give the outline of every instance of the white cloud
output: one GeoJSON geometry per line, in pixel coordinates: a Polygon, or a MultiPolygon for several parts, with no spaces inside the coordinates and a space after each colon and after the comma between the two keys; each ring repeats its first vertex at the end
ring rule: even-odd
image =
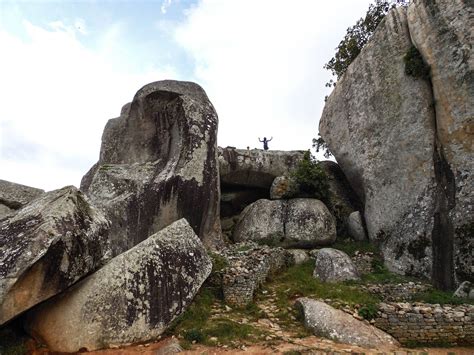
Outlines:
{"type": "Polygon", "coordinates": [[[241,0],[203,0],[195,7],[190,9],[186,21],[176,30],[175,37],[196,61],[195,75],[198,82],[204,87],[217,110],[220,118],[219,133],[219,144],[241,147],[260,147],[256,137],[274,136],[269,148],[278,149],[308,149],[311,145],[311,139],[317,135],[317,126],[324,102],[324,97],[328,92],[324,85],[330,79],[330,74],[322,68],[333,54],[346,29],[365,13],[371,0],[312,1],[296,0],[291,2],[270,0],[249,1],[241,0]]]}
{"type": "Polygon", "coordinates": [[[0,29],[0,47],[2,51],[0,58],[0,96],[2,100],[0,107],[0,159],[1,173],[0,178],[46,189],[54,189],[70,184],[79,185],[80,178],[98,158],[102,131],[107,119],[118,116],[122,105],[131,100],[138,89],[147,82],[178,76],[172,68],[161,69],[145,68],[140,74],[118,69],[115,52],[109,48],[117,48],[116,39],[118,28],[105,35],[98,52],[87,49],[76,37],[78,21],[73,27],[60,22],[52,23],[51,31],[24,21],[28,39],[21,39],[0,29]]]}

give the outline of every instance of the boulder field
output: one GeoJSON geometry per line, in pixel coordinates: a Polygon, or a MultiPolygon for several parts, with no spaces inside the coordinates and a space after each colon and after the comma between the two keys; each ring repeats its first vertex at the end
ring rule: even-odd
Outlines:
{"type": "Polygon", "coordinates": [[[453,289],[456,283],[465,280],[473,280],[474,220],[474,183],[472,179],[474,142],[473,127],[474,104],[472,47],[473,7],[463,0],[413,0],[407,8],[401,7],[391,10],[379,26],[371,39],[347,70],[327,100],[319,125],[320,132],[352,186],[364,203],[364,216],[369,238],[380,245],[388,268],[398,273],[432,277],[435,284],[442,289],[453,289]],[[405,56],[415,47],[431,70],[430,78],[417,78],[406,74],[405,56]]]}
{"type": "MultiPolygon", "coordinates": [[[[455,296],[470,297],[473,293],[474,207],[473,203],[474,91],[472,50],[473,6],[462,0],[412,0],[409,6],[392,9],[329,96],[320,121],[320,132],[338,162],[320,162],[328,180],[329,194],[323,202],[301,192],[292,173],[304,156],[304,151],[268,151],[217,147],[218,115],[203,89],[194,83],[165,80],[151,83],[139,89],[132,101],[124,106],[119,117],[109,120],[104,130],[99,160],[82,179],[80,190],[70,186],[48,192],[0,180],[0,326],[5,327],[20,322],[29,334],[55,352],[72,352],[110,348],[156,340],[187,308],[215,266],[209,285],[218,284],[225,303],[247,306],[266,278],[286,267],[314,259],[313,276],[320,282],[356,281],[373,267],[371,254],[355,253],[352,259],[340,250],[327,248],[343,237],[379,245],[386,267],[395,273],[431,277],[435,286],[449,291],[462,284],[455,296]],[[431,72],[429,78],[408,75],[406,56],[417,52],[431,72]]],[[[398,346],[397,340],[375,328],[318,300],[300,298],[296,302],[303,312],[305,325],[315,334],[362,346],[398,346]]],[[[472,306],[455,313],[465,329],[472,329],[472,306]]],[[[385,317],[385,329],[399,328],[397,316],[385,317]]],[[[431,320],[427,322],[422,339],[431,339],[431,320]]],[[[464,336],[453,331],[453,341],[464,336]]],[[[445,332],[443,321],[435,331],[445,332]]],[[[417,319],[432,319],[418,313],[417,319]]]]}

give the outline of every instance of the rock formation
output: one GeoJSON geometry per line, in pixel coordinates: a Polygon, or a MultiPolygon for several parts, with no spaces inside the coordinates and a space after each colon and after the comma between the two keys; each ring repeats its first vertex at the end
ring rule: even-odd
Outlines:
{"type": "Polygon", "coordinates": [[[296,303],[303,313],[305,326],[318,336],[322,336],[342,343],[353,344],[365,347],[374,348],[399,346],[399,343],[393,337],[379,329],[358,320],[342,311],[336,309],[322,302],[307,298],[298,298],[296,303]]]}
{"type": "Polygon", "coordinates": [[[413,43],[431,69],[431,81],[434,100],[436,134],[433,138],[435,143],[433,162],[437,182],[432,237],[434,258],[440,267],[433,270],[435,279],[439,284],[453,286],[452,273],[456,272],[460,281],[467,280],[474,282],[474,122],[474,64],[473,49],[474,7],[472,2],[459,0],[414,0],[408,8],[408,25],[413,43]]]}
{"type": "Polygon", "coordinates": [[[219,187],[216,138],[218,121],[217,114],[202,88],[192,82],[160,81],[146,85],[137,92],[132,103],[125,105],[119,117],[108,121],[103,134],[100,158],[83,179],[80,186],[95,204],[104,210],[111,221],[112,250],[115,255],[127,250],[162,228],[183,217],[187,219],[194,230],[207,246],[216,246],[221,244],[219,212],[219,187]]]}
{"type": "Polygon", "coordinates": [[[328,99],[320,123],[320,131],[354,189],[363,200],[365,217],[369,238],[380,244],[386,263],[390,270],[407,274],[432,276],[436,286],[443,288],[453,288],[455,270],[460,280],[473,278],[472,262],[473,238],[473,185],[472,181],[473,159],[473,63],[470,58],[472,41],[472,6],[460,0],[453,1],[441,0],[431,1],[417,0],[410,4],[408,11],[402,7],[391,10],[379,26],[371,39],[347,70],[328,99]],[[404,57],[414,43],[431,69],[432,81],[406,75],[404,57]]]}
{"type": "Polygon", "coordinates": [[[44,190],[39,189],[3,180],[0,180],[0,218],[1,218],[17,210],[44,193],[44,190]]]}
{"type": "Polygon", "coordinates": [[[57,294],[99,267],[105,260],[108,250],[108,222],[100,212],[88,203],[83,194],[74,187],[70,186],[44,194],[12,215],[0,220],[0,325],[33,306],[57,294]]]}
{"type": "Polygon", "coordinates": [[[360,278],[356,268],[350,257],[347,254],[340,250],[329,248],[323,248],[317,252],[316,256],[315,267],[313,275],[316,278],[324,282],[339,282],[351,280],[359,280],[360,278]]]}
{"type": "Polygon", "coordinates": [[[235,227],[233,236],[234,242],[252,241],[262,244],[274,246],[281,246],[287,248],[305,248],[309,249],[319,246],[332,244],[336,238],[335,222],[333,217],[325,206],[321,201],[314,199],[302,199],[280,200],[269,200],[261,199],[250,205],[242,212],[240,219],[235,227]]]}
{"type": "Polygon", "coordinates": [[[297,164],[303,157],[305,151],[268,151],[255,149],[251,150],[244,150],[227,147],[229,148],[219,148],[219,168],[221,183],[223,184],[270,189],[273,181],[276,177],[283,175],[288,175],[289,172],[296,168],[297,164]]]}
{"type": "Polygon", "coordinates": [[[76,352],[82,349],[92,350],[151,340],[160,335],[172,321],[186,309],[202,284],[211,272],[212,264],[202,243],[186,221],[182,219],[155,234],[128,251],[114,258],[101,269],[80,282],[58,297],[39,306],[27,314],[27,330],[46,344],[51,351],[66,352],[76,352]]]}

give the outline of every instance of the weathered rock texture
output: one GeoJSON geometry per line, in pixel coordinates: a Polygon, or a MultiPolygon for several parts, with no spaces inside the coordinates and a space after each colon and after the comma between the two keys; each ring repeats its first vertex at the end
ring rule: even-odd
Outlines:
{"type": "Polygon", "coordinates": [[[414,342],[425,344],[448,344],[452,346],[459,345],[470,345],[474,344],[474,305],[446,306],[418,303],[383,303],[379,305],[379,311],[377,316],[374,320],[374,325],[390,334],[403,344],[409,344],[414,342]]]}
{"type": "Polygon", "coordinates": [[[358,280],[359,276],[356,268],[350,257],[342,251],[330,248],[322,248],[316,255],[315,268],[313,274],[314,277],[324,282],[340,282],[350,280],[358,280]]]}
{"type": "Polygon", "coordinates": [[[336,309],[322,302],[306,298],[301,298],[296,301],[296,305],[300,307],[303,314],[305,327],[309,328],[315,335],[329,338],[339,342],[371,348],[393,346],[399,346],[398,342],[388,334],[368,324],[358,320],[346,313],[336,309]]]}
{"type": "Polygon", "coordinates": [[[137,92],[132,103],[124,106],[120,117],[109,121],[104,130],[99,162],[82,179],[81,188],[91,198],[93,202],[103,209],[112,222],[111,230],[113,253],[116,255],[132,247],[160,229],[181,218],[186,218],[198,236],[209,246],[219,245],[221,241],[219,215],[219,184],[217,166],[217,153],[216,138],[218,121],[217,114],[202,88],[192,82],[160,81],[146,85],[137,92]]]}
{"type": "Polygon", "coordinates": [[[58,297],[41,305],[28,313],[26,322],[28,331],[47,345],[51,351],[68,352],[76,352],[82,349],[90,350],[148,341],[160,335],[173,320],[185,310],[211,271],[212,263],[202,243],[186,221],[182,219],[155,234],[128,251],[114,258],[98,271],[77,284],[58,297]]]}
{"type": "Polygon", "coordinates": [[[390,270],[402,273],[430,275],[432,263],[431,236],[433,228],[433,213],[436,185],[435,168],[432,161],[435,153],[435,115],[431,87],[429,81],[413,78],[405,74],[404,56],[412,46],[405,8],[398,8],[389,12],[371,39],[347,70],[328,99],[320,123],[320,133],[327,143],[352,186],[364,202],[364,212],[369,238],[380,243],[386,263],[390,270]]]}
{"type": "Polygon", "coordinates": [[[268,151],[255,149],[251,150],[244,150],[229,147],[225,148],[219,148],[219,171],[221,183],[224,184],[264,188],[269,189],[274,179],[279,176],[284,175],[288,175],[290,171],[296,168],[297,164],[303,157],[305,151],[268,151]]]}
{"type": "Polygon", "coordinates": [[[281,246],[287,248],[313,248],[317,246],[328,245],[332,244],[336,238],[335,222],[333,217],[325,206],[320,200],[300,198],[299,199],[283,200],[269,200],[261,199],[245,208],[234,230],[233,238],[235,242],[252,241],[273,246],[281,246]]]}
{"type": "Polygon", "coordinates": [[[336,220],[337,235],[343,237],[347,237],[349,233],[348,228],[348,219],[351,213],[355,211],[363,211],[363,204],[359,197],[351,186],[340,166],[335,162],[326,160],[318,163],[326,175],[329,186],[329,191],[327,205],[328,208],[336,220]]]}
{"type": "Polygon", "coordinates": [[[0,218],[22,207],[34,199],[38,197],[44,193],[44,190],[39,189],[3,180],[0,180],[0,218]]]}
{"type": "Polygon", "coordinates": [[[348,235],[352,238],[357,241],[365,241],[367,238],[366,232],[364,227],[364,223],[360,212],[359,211],[355,211],[350,214],[347,220],[347,229],[348,235]]]}
{"type": "Polygon", "coordinates": [[[432,235],[434,258],[443,269],[434,268],[435,280],[442,284],[448,284],[452,287],[452,275],[455,270],[460,281],[467,279],[474,282],[474,116],[474,58],[473,54],[474,32],[474,6],[472,1],[454,0],[416,0],[411,3],[408,9],[408,24],[412,41],[431,69],[431,80],[434,98],[436,117],[436,153],[433,159],[438,183],[436,194],[434,217],[434,226],[432,235]]]}
{"type": "Polygon", "coordinates": [[[105,260],[108,250],[108,222],[100,212],[89,204],[84,195],[73,186],[46,193],[12,215],[0,221],[0,325],[33,306],[57,294],[100,266],[105,260]]]}
{"type": "Polygon", "coordinates": [[[299,186],[293,178],[286,176],[280,176],[276,177],[272,183],[270,190],[270,199],[274,200],[275,199],[287,199],[295,197],[299,194],[299,186]]]}

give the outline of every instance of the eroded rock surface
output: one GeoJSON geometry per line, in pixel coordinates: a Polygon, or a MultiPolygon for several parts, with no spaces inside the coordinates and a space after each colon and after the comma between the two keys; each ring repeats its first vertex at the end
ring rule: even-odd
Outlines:
{"type": "Polygon", "coordinates": [[[358,211],[353,211],[349,216],[347,222],[347,231],[350,237],[357,241],[363,241],[367,240],[367,237],[366,232],[364,227],[364,223],[362,219],[361,213],[358,211]]]}
{"type": "Polygon", "coordinates": [[[104,130],[99,162],[93,166],[81,182],[81,188],[90,197],[92,201],[105,211],[112,223],[111,230],[113,254],[116,255],[132,247],[160,229],[183,217],[187,219],[194,230],[207,246],[216,246],[221,244],[219,213],[219,188],[216,138],[218,121],[217,114],[202,88],[192,82],[160,81],[146,85],[137,92],[132,103],[125,105],[119,118],[109,120],[104,130]]]}
{"type": "Polygon", "coordinates": [[[212,263],[202,243],[185,219],[181,219],[155,234],[128,251],[114,258],[101,269],[80,282],[58,297],[41,305],[28,313],[26,323],[28,331],[46,345],[51,351],[66,352],[76,352],[82,349],[92,350],[152,340],[159,336],[173,320],[185,310],[212,269],[212,263]]]}
{"type": "Polygon", "coordinates": [[[304,248],[308,249],[323,245],[330,245],[336,240],[336,231],[334,219],[324,204],[320,201],[315,199],[299,198],[300,199],[282,200],[269,200],[261,199],[245,208],[240,217],[239,221],[235,227],[233,236],[234,242],[253,241],[257,243],[288,248],[304,248]]]}
{"type": "Polygon", "coordinates": [[[303,314],[305,327],[311,330],[315,335],[325,337],[339,342],[372,348],[391,346],[399,346],[398,341],[388,334],[364,322],[358,320],[346,313],[336,309],[322,302],[307,298],[300,298],[295,302],[300,308],[303,314]]]}
{"type": "Polygon", "coordinates": [[[15,183],[3,180],[0,180],[0,218],[22,207],[34,199],[38,197],[44,193],[44,190],[39,189],[15,183]]]}
{"type": "Polygon", "coordinates": [[[296,167],[298,163],[303,157],[305,151],[268,151],[256,149],[248,150],[228,147],[226,148],[219,148],[219,170],[221,183],[226,184],[270,189],[274,179],[279,176],[286,175],[296,167]]]}
{"type": "Polygon", "coordinates": [[[434,257],[439,268],[434,267],[434,274],[437,285],[453,287],[453,275],[456,271],[458,279],[474,281],[474,141],[474,65],[473,48],[474,8],[472,1],[454,0],[413,0],[408,8],[408,24],[413,42],[430,68],[436,118],[436,146],[437,150],[434,161],[438,184],[434,214],[433,241],[434,257]]]}
{"type": "Polygon", "coordinates": [[[431,275],[432,262],[431,235],[433,228],[433,212],[436,185],[433,158],[435,151],[435,116],[431,86],[428,81],[405,75],[404,55],[412,47],[405,8],[398,8],[389,12],[368,43],[347,70],[327,100],[320,123],[320,134],[324,138],[352,186],[363,202],[365,219],[369,238],[380,243],[386,264],[390,270],[400,273],[431,275]]]}
{"type": "Polygon", "coordinates": [[[0,220],[0,325],[33,306],[57,294],[100,266],[105,260],[109,251],[108,238],[108,222],[102,213],[89,204],[84,195],[73,186],[46,193],[12,215],[0,220]]]}
{"type": "Polygon", "coordinates": [[[343,251],[331,248],[323,248],[318,251],[316,255],[315,268],[313,274],[314,277],[324,282],[339,282],[351,280],[358,280],[359,276],[356,268],[350,257],[345,253],[343,251]]]}

